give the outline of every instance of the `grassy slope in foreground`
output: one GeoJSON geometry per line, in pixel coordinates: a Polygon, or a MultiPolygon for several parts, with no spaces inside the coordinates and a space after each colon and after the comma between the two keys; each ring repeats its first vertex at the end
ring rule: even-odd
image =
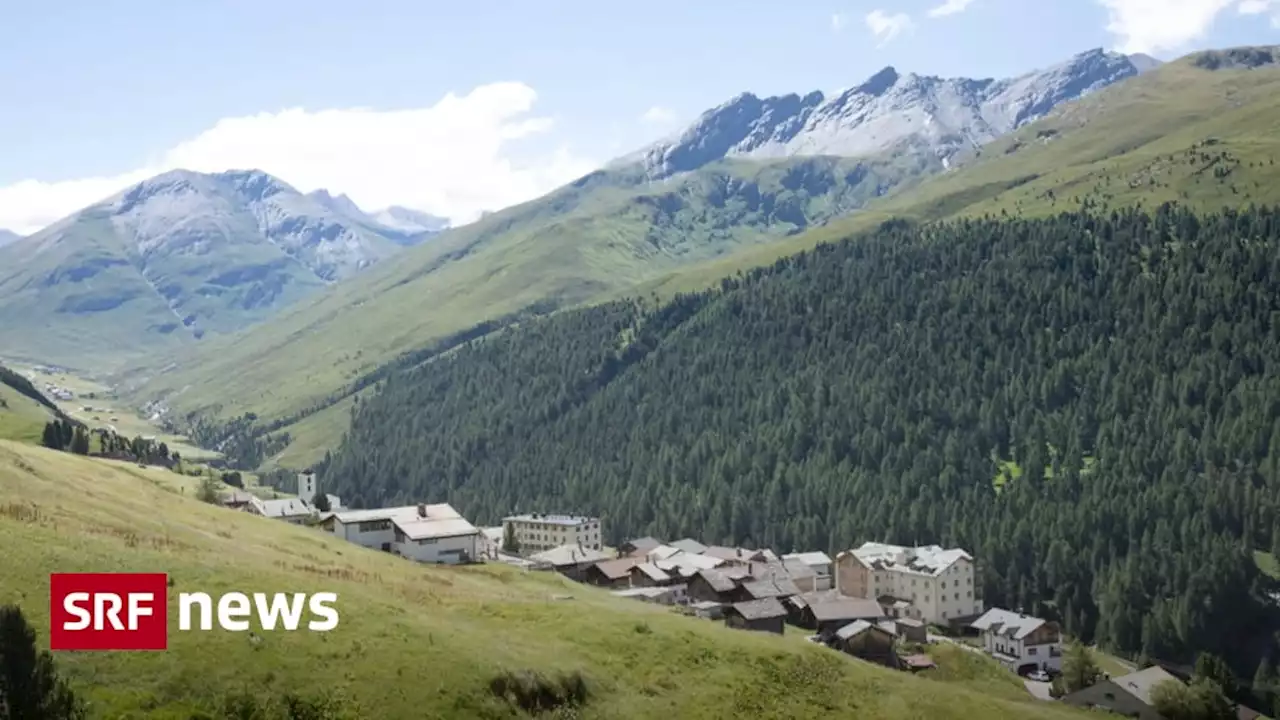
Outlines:
{"type": "Polygon", "coordinates": [[[8,442],[0,442],[0,545],[7,549],[0,573],[0,603],[20,602],[46,643],[49,571],[165,571],[174,582],[174,591],[337,591],[342,625],[329,634],[264,632],[256,645],[244,633],[176,631],[176,596],[170,598],[170,651],[163,653],[58,653],[56,660],[94,703],[96,718],[135,712],[158,718],[186,718],[192,709],[225,692],[340,692],[372,717],[515,717],[516,713],[489,695],[487,684],[501,670],[581,671],[594,691],[581,716],[610,718],[813,717],[828,715],[891,718],[1082,718],[1072,709],[1027,700],[1016,682],[945,683],[871,666],[799,640],[731,630],[543,575],[499,565],[456,569],[423,566],[327,538],[314,531],[202,504],[165,486],[161,474],[8,442]]]}
{"type": "Polygon", "coordinates": [[[1044,215],[1077,208],[1085,197],[1116,207],[1138,204],[1150,208],[1169,200],[1204,209],[1280,202],[1280,140],[1275,119],[1280,116],[1280,65],[1211,70],[1196,65],[1207,53],[1196,53],[1058,108],[1048,116],[990,144],[959,168],[869,206],[868,210],[788,239],[682,269],[644,285],[639,292],[666,295],[702,289],[738,271],[770,263],[822,243],[839,240],[897,216],[924,221],[1004,212],[1029,216],[1044,215]],[[1231,170],[1225,177],[1215,177],[1215,166],[1231,170]],[[1210,137],[1217,144],[1195,148],[1210,137]],[[1224,151],[1233,159],[1219,158],[1224,151]]]}

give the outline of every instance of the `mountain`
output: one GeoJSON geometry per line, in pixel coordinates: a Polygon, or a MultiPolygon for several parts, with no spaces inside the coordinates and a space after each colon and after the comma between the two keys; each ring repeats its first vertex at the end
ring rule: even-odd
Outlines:
{"type": "MultiPolygon", "coordinates": [[[[947,168],[950,156],[939,148],[969,146],[1045,112],[1056,104],[1139,73],[1125,57],[1096,51],[1084,53],[1056,67],[1009,81],[941,80],[886,71],[828,102],[811,93],[807,113],[792,112],[796,132],[776,134],[797,151],[786,150],[764,118],[782,118],[782,109],[762,111],[733,127],[731,108],[750,109],[750,95],[708,113],[676,141],[625,158],[534,201],[485,216],[470,225],[444,231],[419,248],[245,334],[147,367],[132,378],[141,402],[159,401],[180,417],[193,412],[215,417],[231,408],[250,409],[261,418],[285,423],[297,439],[318,428],[329,441],[343,428],[353,396],[393,364],[412,363],[424,353],[527,316],[609,296],[686,267],[778,241],[849,214],[947,168]],[[950,131],[895,132],[892,143],[866,140],[895,126],[926,128],[931,125],[967,131],[973,142],[957,140],[950,131]],[[747,132],[750,126],[762,140],[745,152],[731,151],[747,132]],[[979,97],[989,98],[981,112],[964,109],[964,103],[979,97]],[[240,380],[232,389],[215,379],[230,375],[240,380]],[[866,153],[859,157],[809,154],[810,152],[866,153]],[[1000,98],[1019,103],[1016,108],[997,108],[1000,98]],[[823,132],[834,144],[814,145],[823,132]],[[646,159],[665,158],[657,167],[646,159]]],[[[307,458],[284,456],[284,462],[310,462],[325,446],[314,437],[303,445],[307,458]]]]}
{"type": "Polygon", "coordinates": [[[372,214],[364,212],[345,194],[334,196],[323,188],[309,193],[307,197],[334,213],[370,231],[386,237],[403,246],[415,245],[449,227],[449,221],[423,212],[397,206],[393,206],[372,214]]]}
{"type": "Polygon", "coordinates": [[[22,239],[22,236],[8,230],[0,229],[0,247],[22,239]]]}
{"type": "Polygon", "coordinates": [[[345,279],[399,252],[401,244],[375,227],[358,223],[259,170],[214,174],[174,171],[152,178],[75,214],[30,237],[0,248],[0,342],[10,354],[97,371],[187,344],[209,332],[226,334],[261,320],[334,281],[345,279]]]}
{"type": "Polygon", "coordinates": [[[948,165],[958,153],[987,143],[1048,113],[1056,106],[1140,73],[1149,61],[1093,49],[1052,67],[1005,80],[932,77],[900,72],[888,66],[858,86],[829,97],[820,91],[763,98],[746,92],[707,112],[680,134],[620,159],[618,164],[640,163],[649,178],[658,179],[697,169],[723,158],[771,159],[781,157],[827,155],[847,157],[865,157],[901,150],[924,154],[948,165]]]}
{"type": "Polygon", "coordinates": [[[0,364],[0,439],[20,440],[30,442],[39,442],[46,423],[55,419],[69,419],[57,406],[35,387],[29,379],[0,364]]]}

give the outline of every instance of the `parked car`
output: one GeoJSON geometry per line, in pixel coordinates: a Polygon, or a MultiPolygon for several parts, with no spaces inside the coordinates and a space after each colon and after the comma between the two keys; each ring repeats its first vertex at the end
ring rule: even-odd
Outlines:
{"type": "Polygon", "coordinates": [[[1036,670],[1028,674],[1028,679],[1039,682],[1049,682],[1051,679],[1048,673],[1043,670],[1036,670]]]}

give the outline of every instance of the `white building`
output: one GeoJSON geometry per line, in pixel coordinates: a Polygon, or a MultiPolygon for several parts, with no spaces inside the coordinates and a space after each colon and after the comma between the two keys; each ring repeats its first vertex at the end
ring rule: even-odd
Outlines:
{"type": "Polygon", "coordinates": [[[1061,671],[1062,646],[1060,630],[1057,623],[1007,610],[992,608],[970,625],[981,633],[987,653],[1015,672],[1023,668],[1061,671]]]}
{"type": "Polygon", "coordinates": [[[834,562],[825,552],[806,552],[785,555],[781,558],[784,563],[789,560],[796,561],[806,566],[814,572],[814,591],[830,590],[833,586],[834,562]]]}
{"type": "Polygon", "coordinates": [[[893,617],[906,616],[941,625],[947,625],[958,619],[975,616],[983,612],[982,600],[975,587],[975,566],[972,556],[962,549],[944,549],[936,545],[912,548],[869,542],[856,549],[840,553],[835,562],[836,586],[840,593],[848,596],[877,599],[890,608],[893,617]]]}
{"type": "Polygon", "coordinates": [[[480,531],[463,518],[448,504],[421,505],[362,510],[344,510],[332,513],[323,523],[323,527],[337,537],[370,548],[390,552],[422,562],[454,564],[479,560],[483,550],[480,531]]]}
{"type": "Polygon", "coordinates": [[[525,555],[534,554],[562,546],[570,545],[598,551],[602,549],[602,530],[599,518],[532,513],[503,518],[504,533],[512,532],[519,547],[519,552],[525,555]]]}
{"type": "Polygon", "coordinates": [[[308,503],[296,498],[287,498],[264,500],[251,495],[248,499],[247,511],[264,517],[281,520],[294,524],[305,524],[315,519],[317,515],[315,509],[308,503]]]}

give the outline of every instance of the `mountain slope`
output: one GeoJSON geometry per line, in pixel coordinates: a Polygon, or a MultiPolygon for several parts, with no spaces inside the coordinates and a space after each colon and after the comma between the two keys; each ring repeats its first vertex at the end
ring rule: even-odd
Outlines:
{"type": "Polygon", "coordinates": [[[322,189],[308,193],[306,197],[339,216],[376,234],[386,237],[403,246],[415,245],[448,227],[448,220],[415,210],[394,206],[372,214],[364,212],[347,195],[334,196],[322,189]]]}
{"type": "Polygon", "coordinates": [[[1054,107],[1140,73],[1150,63],[1094,49],[1058,65],[1006,80],[931,77],[913,74],[901,75],[890,66],[856,87],[828,98],[821,92],[761,99],[747,92],[706,113],[680,135],[623,158],[622,163],[639,162],[652,179],[692,170],[726,157],[764,159],[780,157],[826,155],[853,157],[877,155],[908,145],[947,164],[959,153],[989,142],[1048,113],[1054,107]]]}
{"type": "Polygon", "coordinates": [[[57,409],[56,405],[36,389],[33,384],[24,377],[4,366],[0,366],[0,438],[28,442],[39,442],[46,423],[54,419],[65,419],[64,415],[57,409]]]}
{"type": "Polygon", "coordinates": [[[98,371],[191,343],[207,333],[230,333],[266,318],[333,281],[346,278],[398,252],[400,246],[371,225],[357,224],[263,172],[247,171],[208,175],[177,170],[144,182],[72,216],[28,238],[0,248],[0,341],[8,354],[98,371]]]}
{"type": "MultiPolygon", "coordinates": [[[[723,160],[729,146],[705,151],[692,171],[655,173],[643,153],[582,178],[538,200],[485,217],[470,226],[447,231],[400,258],[394,266],[377,270],[239,337],[186,354],[161,373],[153,363],[137,396],[146,401],[160,399],[180,417],[193,412],[224,417],[247,410],[284,426],[335,406],[397,356],[486,329],[486,322],[506,323],[523,314],[540,313],[618,292],[681,267],[772,242],[855,211],[881,197],[946,168],[955,147],[985,142],[1006,127],[1024,122],[1064,100],[1139,73],[1125,57],[1091,51],[1051,69],[1008,81],[943,80],[883,73],[828,103],[817,103],[811,129],[790,139],[812,151],[860,156],[811,155],[807,150],[749,153],[723,160]],[[816,147],[812,142],[824,132],[841,142],[816,147]],[[233,374],[241,381],[233,389],[216,379],[233,374]],[[982,109],[969,108],[979,96],[988,98],[982,109]]],[[[695,144],[716,148],[728,110],[710,111],[685,134],[677,158],[695,144]]],[[[312,425],[341,428],[342,416],[312,425]]]]}
{"type": "Polygon", "coordinates": [[[22,239],[22,236],[8,230],[0,229],[0,247],[22,239]]]}
{"type": "Polygon", "coordinates": [[[346,501],[371,506],[423,496],[443,498],[483,524],[517,508],[556,508],[600,516],[610,543],[637,536],[694,536],[715,544],[838,551],[868,540],[962,545],[980,559],[985,602],[1062,617],[1070,634],[1136,654],[1190,663],[1200,651],[1231,655],[1238,673],[1256,667],[1280,618],[1250,551],[1280,547],[1280,426],[1280,341],[1280,207],[1195,216],[1190,211],[1065,213],[1038,220],[988,218],[919,226],[900,221],[664,304],[611,303],[534,320],[398,375],[360,403],[347,438],[320,472],[346,501]]]}
{"type": "Polygon", "coordinates": [[[531,573],[500,564],[459,568],[422,565],[326,537],[318,531],[197,502],[191,485],[178,492],[181,475],[0,442],[0,545],[7,551],[0,567],[0,604],[20,603],[45,646],[48,635],[48,577],[50,572],[162,571],[171,577],[169,651],[162,653],[57,653],[57,666],[93,704],[91,718],[147,717],[162,720],[220,717],[220,700],[240,693],[316,696],[335,692],[349,713],[308,717],[413,718],[518,718],[531,716],[494,695],[489,684],[504,672],[581,676],[589,690],[585,704],[568,712],[549,712],[540,716],[633,720],[675,717],[702,720],[733,715],[754,718],[852,717],[1020,720],[1088,718],[1084,712],[1031,699],[1015,678],[965,653],[968,665],[986,676],[949,682],[876,667],[800,640],[739,631],[569,582],[552,573],[531,573]],[[340,624],[332,632],[178,632],[176,592],[336,592],[340,624]]]}

